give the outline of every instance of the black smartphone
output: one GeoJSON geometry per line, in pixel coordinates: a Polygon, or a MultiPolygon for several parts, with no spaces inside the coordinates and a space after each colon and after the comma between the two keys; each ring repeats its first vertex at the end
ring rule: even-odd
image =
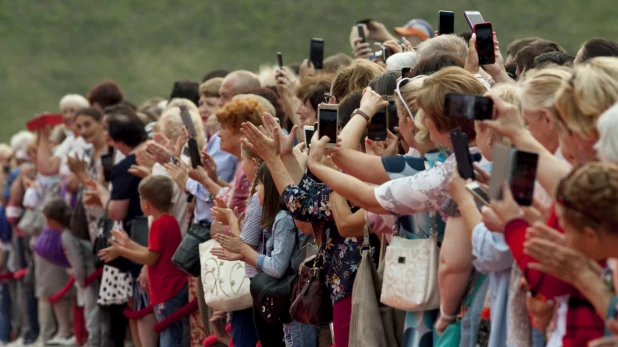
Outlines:
{"type": "Polygon", "coordinates": [[[460,128],[457,128],[450,132],[450,139],[451,139],[457,163],[458,169],[460,176],[464,179],[470,179],[475,180],[474,172],[472,164],[473,162],[469,152],[468,139],[466,134],[462,132],[460,128]]]}
{"type": "Polygon", "coordinates": [[[373,141],[382,141],[386,140],[387,136],[388,122],[388,108],[386,107],[379,110],[371,119],[367,127],[368,138],[373,141]]]}
{"type": "Polygon", "coordinates": [[[100,159],[101,161],[101,166],[102,164],[104,178],[106,182],[110,182],[111,180],[111,175],[114,164],[114,153],[113,148],[110,148],[107,154],[101,155],[100,159]]]}
{"type": "Polygon", "coordinates": [[[359,38],[362,40],[361,43],[365,43],[366,41],[363,25],[361,24],[357,24],[357,29],[359,38]]]}
{"type": "Polygon", "coordinates": [[[464,118],[472,120],[488,120],[492,119],[493,109],[493,102],[490,98],[472,94],[454,93],[447,93],[445,97],[444,109],[444,113],[447,117],[464,118]]]}
{"type": "Polygon", "coordinates": [[[368,19],[363,19],[356,22],[356,24],[363,24],[367,25],[373,20],[366,18],[368,19]]]}
{"type": "Polygon", "coordinates": [[[196,137],[197,135],[196,129],[187,107],[185,105],[181,105],[179,106],[180,110],[180,115],[184,125],[190,137],[196,137]]]}
{"type": "Polygon", "coordinates": [[[410,75],[411,67],[405,67],[401,69],[401,77],[404,78],[410,78],[410,75]]]}
{"type": "Polygon", "coordinates": [[[454,19],[455,17],[454,12],[450,11],[441,11],[443,10],[439,11],[438,35],[449,34],[455,33],[454,32],[454,19]]]}
{"type": "Polygon", "coordinates": [[[536,174],[538,162],[538,154],[529,152],[521,151],[517,150],[514,157],[515,163],[512,172],[511,184],[510,185],[514,199],[519,205],[526,206],[532,206],[534,189],[536,178],[536,174]]]}
{"type": "Polygon", "coordinates": [[[281,52],[277,52],[277,60],[279,68],[283,68],[283,63],[282,56],[281,52]]]}
{"type": "Polygon", "coordinates": [[[197,166],[202,166],[200,152],[195,138],[192,137],[188,139],[187,143],[189,150],[192,166],[194,168],[199,167],[197,166]]]}
{"type": "Polygon", "coordinates": [[[320,38],[312,38],[310,44],[310,54],[309,59],[313,64],[315,69],[322,69],[323,67],[324,42],[324,40],[320,38]]]}
{"type": "Polygon", "coordinates": [[[326,104],[322,103],[318,105],[318,133],[320,138],[324,136],[328,136],[330,140],[325,147],[328,148],[334,148],[336,144],[338,129],[338,105],[334,104],[326,104]]]}
{"type": "Polygon", "coordinates": [[[474,31],[476,35],[476,48],[478,55],[479,65],[487,65],[495,63],[495,56],[493,36],[493,31],[491,23],[479,23],[474,26],[474,31]]]}
{"type": "Polygon", "coordinates": [[[394,100],[394,96],[388,96],[387,99],[389,103],[388,108],[387,106],[388,120],[388,128],[393,134],[397,133],[395,131],[395,127],[398,127],[399,121],[396,104],[394,100]]]}
{"type": "Polygon", "coordinates": [[[389,56],[389,51],[387,47],[386,46],[382,46],[381,48],[382,52],[382,61],[385,62],[387,62],[386,61],[390,55],[389,56]]]}

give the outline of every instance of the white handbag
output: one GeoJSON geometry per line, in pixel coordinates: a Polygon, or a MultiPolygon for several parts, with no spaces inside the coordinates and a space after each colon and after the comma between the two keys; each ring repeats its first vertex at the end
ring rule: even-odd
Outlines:
{"type": "MultiPolygon", "coordinates": [[[[440,301],[438,282],[439,249],[437,245],[437,233],[435,223],[432,223],[429,239],[408,239],[393,235],[392,241],[386,249],[383,283],[380,301],[384,304],[401,310],[413,312],[431,310],[439,308],[440,301]]],[[[436,220],[434,214],[431,220],[436,220]]]]}
{"type": "Polygon", "coordinates": [[[253,303],[250,291],[250,283],[249,279],[245,277],[245,263],[241,261],[231,261],[221,260],[211,254],[211,249],[222,247],[216,240],[212,239],[199,245],[199,249],[201,269],[201,280],[203,285],[204,295],[204,299],[207,305],[218,311],[229,312],[243,310],[252,307],[253,303]]]}

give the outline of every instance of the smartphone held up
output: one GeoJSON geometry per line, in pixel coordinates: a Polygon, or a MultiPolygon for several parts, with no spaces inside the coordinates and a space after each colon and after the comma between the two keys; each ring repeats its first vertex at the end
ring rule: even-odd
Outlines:
{"type": "Polygon", "coordinates": [[[324,44],[324,40],[320,38],[312,38],[310,44],[310,51],[309,60],[313,65],[316,70],[321,70],[323,67],[324,44]]]}
{"type": "Polygon", "coordinates": [[[447,117],[464,118],[471,120],[477,120],[479,121],[492,119],[493,111],[493,102],[490,98],[478,95],[458,93],[447,93],[445,97],[444,109],[444,113],[447,117]]]}
{"type": "Polygon", "coordinates": [[[334,148],[336,144],[338,132],[338,105],[334,104],[330,104],[320,103],[318,106],[318,135],[320,139],[324,136],[329,136],[329,141],[325,147],[328,148],[334,148]]]}

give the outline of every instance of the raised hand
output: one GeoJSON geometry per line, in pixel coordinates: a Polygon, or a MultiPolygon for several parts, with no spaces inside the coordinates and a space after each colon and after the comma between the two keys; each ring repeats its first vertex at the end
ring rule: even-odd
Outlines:
{"type": "Polygon", "coordinates": [[[293,150],[296,131],[298,127],[297,125],[294,125],[288,135],[285,134],[273,116],[268,113],[264,113],[262,120],[266,136],[274,138],[274,133],[278,131],[280,150],[280,156],[291,154],[293,150]]]}
{"type": "Polygon", "coordinates": [[[214,182],[218,182],[217,166],[215,161],[210,154],[208,154],[207,150],[203,150],[201,154],[201,158],[202,164],[208,176],[214,182]]]}
{"type": "Polygon", "coordinates": [[[214,248],[211,250],[211,254],[221,260],[232,261],[243,261],[245,257],[243,255],[236,253],[234,253],[223,248],[214,248]]]}
{"type": "Polygon", "coordinates": [[[138,165],[143,166],[148,168],[152,168],[156,162],[156,160],[154,156],[150,154],[144,149],[143,149],[136,152],[136,161],[138,165]]]}
{"type": "Polygon", "coordinates": [[[222,245],[222,247],[228,251],[239,254],[241,250],[245,245],[241,238],[237,236],[231,236],[222,234],[218,234],[214,236],[218,242],[222,245]]]}
{"type": "Polygon", "coordinates": [[[481,122],[500,134],[509,138],[513,139],[522,132],[526,132],[526,129],[518,108],[514,105],[506,102],[497,95],[490,91],[484,95],[492,99],[494,104],[492,120],[488,120],[481,122]]]}
{"type": "Polygon", "coordinates": [[[213,219],[217,221],[223,225],[228,225],[226,226],[234,225],[238,224],[238,219],[236,216],[235,212],[228,208],[216,207],[216,206],[211,209],[211,213],[213,217],[213,219]]]}
{"type": "MultiPolygon", "coordinates": [[[[129,236],[124,230],[120,229],[114,229],[110,231],[115,241],[119,246],[123,247],[127,247],[130,242],[130,240],[129,236]]],[[[111,243],[114,241],[110,242],[111,243]]]]}
{"type": "Polygon", "coordinates": [[[137,177],[143,178],[147,177],[152,174],[152,171],[148,167],[140,165],[132,165],[128,170],[129,173],[137,177]]]}
{"type": "Polygon", "coordinates": [[[513,197],[508,183],[504,182],[502,185],[502,200],[495,200],[491,201],[490,206],[494,212],[502,221],[505,224],[514,219],[519,218],[523,215],[522,214],[519,206],[513,197]]]}
{"type": "Polygon", "coordinates": [[[147,147],[148,152],[150,152],[155,160],[160,164],[163,165],[170,162],[170,158],[173,152],[167,147],[159,143],[155,142],[150,142],[147,147]]]}
{"type": "Polygon", "coordinates": [[[274,133],[274,135],[272,139],[263,134],[256,126],[251,123],[246,122],[242,124],[241,132],[245,138],[241,139],[242,143],[244,144],[267,163],[280,155],[280,148],[279,135],[278,131],[274,133]]]}
{"type": "Polygon", "coordinates": [[[186,186],[186,182],[188,178],[188,175],[186,170],[185,169],[173,164],[169,163],[164,165],[167,172],[181,190],[184,191],[186,186]]]}

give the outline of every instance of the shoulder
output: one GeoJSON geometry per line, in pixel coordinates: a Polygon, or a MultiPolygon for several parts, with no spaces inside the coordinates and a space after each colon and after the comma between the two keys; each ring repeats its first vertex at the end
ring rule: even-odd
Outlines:
{"type": "Polygon", "coordinates": [[[112,171],[114,172],[127,171],[131,166],[136,164],[136,157],[134,154],[130,154],[120,161],[113,167],[112,171]]]}
{"type": "Polygon", "coordinates": [[[295,228],[295,225],[293,217],[288,211],[284,210],[280,210],[276,216],[273,225],[274,227],[275,225],[280,228],[292,229],[295,228]]]}

